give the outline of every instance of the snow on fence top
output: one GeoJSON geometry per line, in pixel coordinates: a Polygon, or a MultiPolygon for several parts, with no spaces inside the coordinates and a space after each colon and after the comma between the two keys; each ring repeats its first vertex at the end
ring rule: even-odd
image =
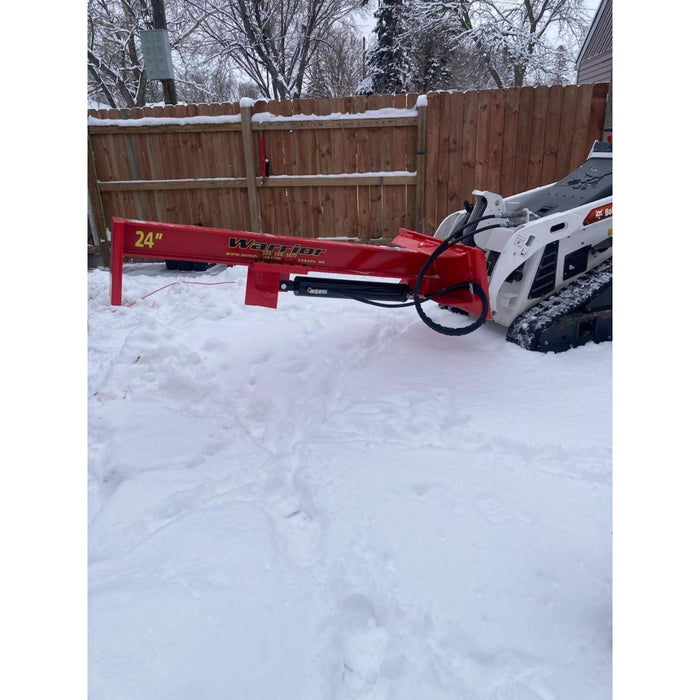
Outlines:
{"type": "Polygon", "coordinates": [[[327,115],[305,114],[300,114],[288,116],[277,115],[266,112],[252,115],[252,122],[283,121],[301,121],[308,120],[313,121],[322,120],[335,121],[339,120],[372,119],[383,119],[413,117],[417,117],[417,109],[411,108],[383,108],[357,113],[332,113],[327,115]]]}
{"type": "MultiPolygon", "coordinates": [[[[356,113],[332,113],[327,115],[307,114],[297,114],[286,116],[263,112],[252,115],[252,122],[256,123],[279,122],[319,121],[339,121],[346,120],[371,119],[415,118],[418,113],[416,108],[383,108],[356,113]]],[[[221,115],[213,116],[209,115],[180,117],[144,117],[132,119],[108,119],[88,116],[88,126],[118,126],[131,127],[154,126],[179,126],[201,124],[234,124],[241,123],[241,114],[235,115],[221,115]]],[[[424,104],[417,104],[418,108],[424,104]]]]}
{"type": "Polygon", "coordinates": [[[237,123],[241,123],[241,114],[236,115],[201,116],[177,117],[144,117],[132,119],[107,119],[88,116],[88,126],[118,126],[131,127],[154,126],[198,124],[206,124],[237,123]]]}

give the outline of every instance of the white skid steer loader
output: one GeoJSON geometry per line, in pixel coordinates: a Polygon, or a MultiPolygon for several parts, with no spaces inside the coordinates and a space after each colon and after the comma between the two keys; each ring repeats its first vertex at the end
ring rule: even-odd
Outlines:
{"type": "Polygon", "coordinates": [[[593,147],[586,162],[559,182],[504,198],[489,191],[474,191],[474,204],[445,218],[434,235],[443,240],[456,240],[485,251],[491,316],[494,322],[508,327],[507,339],[531,350],[562,351],[589,341],[599,342],[612,339],[612,144],[597,142],[593,147]]]}

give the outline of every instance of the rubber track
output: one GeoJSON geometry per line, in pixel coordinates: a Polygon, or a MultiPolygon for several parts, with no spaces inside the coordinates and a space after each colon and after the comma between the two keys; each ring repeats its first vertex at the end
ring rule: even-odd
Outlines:
{"type": "Polygon", "coordinates": [[[612,282],[612,257],[585,273],[557,292],[529,309],[516,318],[509,327],[506,337],[507,341],[515,343],[528,350],[538,350],[540,334],[545,330],[570,314],[580,310],[607,286],[612,282]]]}

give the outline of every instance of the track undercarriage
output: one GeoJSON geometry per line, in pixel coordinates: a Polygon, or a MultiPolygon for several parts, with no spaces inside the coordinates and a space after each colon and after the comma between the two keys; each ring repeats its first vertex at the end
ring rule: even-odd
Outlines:
{"type": "Polygon", "coordinates": [[[612,340],[612,257],[561,289],[529,309],[516,318],[509,327],[506,337],[508,341],[515,343],[528,350],[561,352],[591,342],[597,343],[612,340]]]}

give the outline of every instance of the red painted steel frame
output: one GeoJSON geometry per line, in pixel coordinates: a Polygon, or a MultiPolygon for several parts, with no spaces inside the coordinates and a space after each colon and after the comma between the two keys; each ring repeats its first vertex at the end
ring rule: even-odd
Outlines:
{"type": "MultiPolygon", "coordinates": [[[[244,265],[249,268],[245,304],[276,308],[280,282],[289,279],[290,274],[305,274],[312,271],[399,279],[413,288],[417,277],[428,257],[440,243],[439,239],[403,229],[393,241],[395,248],[321,239],[307,239],[231,230],[114,218],[112,230],[111,303],[119,306],[122,302],[123,257],[131,257],[197,261],[230,265],[244,265]]],[[[420,294],[430,294],[463,282],[477,282],[488,294],[488,284],[484,253],[480,249],[458,244],[443,252],[434,262],[423,277],[420,294]]],[[[481,314],[481,300],[465,289],[435,299],[441,304],[452,305],[476,315],[481,314]]]]}

